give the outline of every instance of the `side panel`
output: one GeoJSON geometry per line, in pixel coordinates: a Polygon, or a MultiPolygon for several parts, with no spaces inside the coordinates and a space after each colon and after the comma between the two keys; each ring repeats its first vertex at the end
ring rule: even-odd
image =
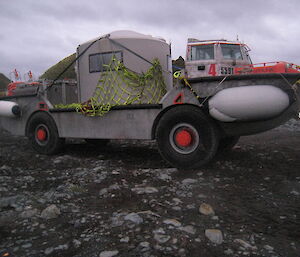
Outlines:
{"type": "Polygon", "coordinates": [[[151,139],[151,132],[153,123],[156,117],[161,110],[159,109],[136,109],[134,110],[113,110],[101,117],[97,116],[93,117],[86,116],[75,112],[65,112],[53,113],[51,114],[57,125],[60,137],[69,138],[67,137],[76,138],[96,138],[119,139],[151,139]]]}

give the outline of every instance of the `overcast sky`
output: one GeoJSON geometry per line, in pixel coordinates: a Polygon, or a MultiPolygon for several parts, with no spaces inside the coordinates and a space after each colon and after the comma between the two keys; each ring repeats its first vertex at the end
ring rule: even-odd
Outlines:
{"type": "Polygon", "coordinates": [[[300,43],[299,20],[300,0],[294,0],[156,0],[79,0],[0,0],[0,72],[8,76],[15,67],[23,74],[31,69],[36,76],[41,75],[45,70],[63,58],[74,52],[78,44],[112,31],[126,29],[162,37],[172,44],[172,58],[176,60],[180,54],[184,57],[187,38],[192,37],[200,39],[215,39],[224,38],[232,41],[238,38],[249,45],[252,50],[250,53],[253,61],[258,62],[282,60],[300,64],[300,43]]]}

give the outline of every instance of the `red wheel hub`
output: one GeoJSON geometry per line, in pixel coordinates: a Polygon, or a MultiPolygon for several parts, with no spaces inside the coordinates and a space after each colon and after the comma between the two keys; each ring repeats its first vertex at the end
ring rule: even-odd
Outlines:
{"type": "Polygon", "coordinates": [[[179,146],[186,147],[190,146],[192,142],[192,136],[190,132],[188,130],[184,129],[182,130],[177,133],[175,138],[176,142],[179,146]]]}
{"type": "Polygon", "coordinates": [[[37,130],[37,139],[41,141],[45,141],[47,137],[47,133],[43,128],[42,130],[41,128],[37,130]]]}

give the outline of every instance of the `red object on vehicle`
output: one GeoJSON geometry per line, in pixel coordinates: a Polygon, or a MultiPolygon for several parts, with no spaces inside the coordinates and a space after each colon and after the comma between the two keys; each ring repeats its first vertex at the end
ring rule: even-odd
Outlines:
{"type": "Polygon", "coordinates": [[[191,133],[187,130],[184,129],[177,133],[176,138],[175,138],[177,143],[179,143],[177,144],[183,147],[187,147],[190,146],[190,145],[192,141],[192,137],[191,133]]]}
{"type": "Polygon", "coordinates": [[[292,63],[289,63],[281,61],[279,62],[270,62],[254,64],[241,66],[234,69],[234,74],[244,74],[263,73],[299,73],[300,71],[300,66],[292,63]]]}
{"type": "Polygon", "coordinates": [[[29,86],[37,85],[41,83],[37,82],[27,82],[15,81],[17,82],[12,82],[8,84],[7,89],[7,96],[11,96],[14,95],[14,90],[16,90],[18,86],[24,85],[29,86]]]}

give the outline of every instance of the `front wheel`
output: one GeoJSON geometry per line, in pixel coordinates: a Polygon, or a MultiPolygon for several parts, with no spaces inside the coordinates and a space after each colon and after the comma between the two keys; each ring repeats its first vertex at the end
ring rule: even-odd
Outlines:
{"type": "Polygon", "coordinates": [[[182,106],[169,110],[161,119],[157,127],[156,134],[156,138],[159,150],[164,159],[165,159],[172,165],[178,168],[193,169],[206,164],[213,159],[217,151],[219,138],[218,131],[211,119],[202,112],[199,108],[192,106],[182,106]]]}
{"type": "Polygon", "coordinates": [[[48,114],[43,112],[40,112],[33,115],[30,119],[27,126],[27,134],[30,143],[33,149],[39,153],[48,155],[57,153],[61,148],[64,143],[64,139],[59,138],[58,131],[56,125],[54,121],[48,114]]]}

